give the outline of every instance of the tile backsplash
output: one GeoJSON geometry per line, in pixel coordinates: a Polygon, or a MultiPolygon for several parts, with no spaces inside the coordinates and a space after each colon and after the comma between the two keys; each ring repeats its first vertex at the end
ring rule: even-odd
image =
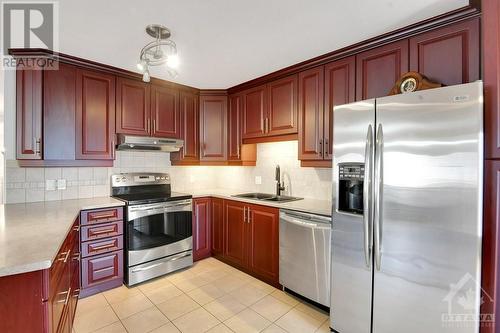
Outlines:
{"type": "Polygon", "coordinates": [[[6,165],[6,203],[17,203],[108,196],[110,192],[110,175],[114,173],[127,172],[169,172],[172,180],[172,190],[182,192],[188,192],[198,189],[225,188],[246,191],[257,191],[274,193],[275,188],[274,175],[275,164],[280,164],[286,188],[285,193],[297,196],[320,199],[331,199],[331,169],[311,168],[302,168],[297,157],[297,141],[284,142],[259,144],[257,150],[258,158],[256,167],[245,167],[227,166],[223,167],[209,166],[171,166],[169,153],[162,153],[122,151],[117,152],[113,167],[89,167],[75,168],[71,167],[57,168],[20,168],[15,160],[7,160],[6,165]],[[46,183],[59,179],[66,179],[66,189],[54,190],[46,190],[46,183]],[[262,184],[255,184],[255,177],[261,177],[262,184]]]}

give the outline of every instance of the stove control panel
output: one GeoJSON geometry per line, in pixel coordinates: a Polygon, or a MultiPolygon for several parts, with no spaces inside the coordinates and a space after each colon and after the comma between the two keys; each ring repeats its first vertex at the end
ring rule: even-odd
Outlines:
{"type": "Polygon", "coordinates": [[[159,185],[170,184],[170,178],[169,174],[165,173],[122,173],[118,174],[111,175],[111,186],[114,187],[136,186],[153,185],[159,185]]]}

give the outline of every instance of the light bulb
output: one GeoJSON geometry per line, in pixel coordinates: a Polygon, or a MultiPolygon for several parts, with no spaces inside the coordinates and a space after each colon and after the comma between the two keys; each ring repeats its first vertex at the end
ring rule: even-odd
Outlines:
{"type": "Polygon", "coordinates": [[[143,81],[146,82],[150,82],[150,74],[148,69],[147,68],[144,72],[143,77],[143,81]]]}
{"type": "Polygon", "coordinates": [[[166,63],[167,66],[171,68],[177,68],[179,65],[179,58],[177,54],[173,54],[173,55],[168,56],[166,63]]]}
{"type": "Polygon", "coordinates": [[[147,68],[147,64],[146,61],[142,60],[139,60],[141,61],[137,63],[137,67],[140,72],[144,72],[147,68]]]}

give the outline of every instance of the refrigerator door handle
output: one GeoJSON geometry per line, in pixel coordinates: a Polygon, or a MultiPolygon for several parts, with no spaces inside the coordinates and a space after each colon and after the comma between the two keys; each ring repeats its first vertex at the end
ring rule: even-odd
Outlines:
{"type": "Polygon", "coordinates": [[[363,193],[363,202],[364,212],[363,217],[364,247],[365,263],[368,268],[371,266],[372,236],[370,225],[372,220],[372,189],[373,147],[373,133],[372,126],[371,123],[368,127],[365,145],[365,161],[363,193]]]}
{"type": "Polygon", "coordinates": [[[382,230],[382,203],[383,167],[383,129],[382,124],[379,124],[377,130],[376,137],[375,160],[375,175],[374,179],[375,187],[375,193],[374,197],[375,201],[374,216],[374,237],[375,245],[374,243],[375,253],[375,263],[376,269],[380,271],[381,263],[382,230]]]}

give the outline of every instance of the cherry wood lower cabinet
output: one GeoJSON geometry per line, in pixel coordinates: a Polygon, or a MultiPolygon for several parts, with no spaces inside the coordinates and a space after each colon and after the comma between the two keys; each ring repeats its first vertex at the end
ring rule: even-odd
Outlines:
{"type": "Polygon", "coordinates": [[[251,204],[230,200],[223,200],[224,218],[224,227],[223,232],[224,250],[221,259],[254,276],[266,282],[275,286],[279,286],[279,273],[278,269],[279,265],[279,210],[275,208],[251,204]]]}
{"type": "Polygon", "coordinates": [[[210,223],[211,227],[211,235],[212,255],[216,257],[222,256],[223,252],[223,244],[224,213],[224,209],[223,204],[224,200],[219,198],[211,198],[211,219],[210,223]]]}
{"type": "Polygon", "coordinates": [[[2,320],[0,320],[0,332],[20,333],[31,332],[56,333],[71,333],[80,290],[80,254],[78,249],[79,239],[79,218],[73,225],[58,253],[52,265],[49,269],[2,277],[0,279],[0,311],[2,320]]]}
{"type": "Polygon", "coordinates": [[[112,207],[100,209],[83,211],[80,213],[81,225],[80,249],[82,258],[81,263],[82,278],[81,285],[82,286],[81,293],[82,297],[88,296],[122,285],[124,264],[123,239],[124,230],[123,211],[123,207],[112,207]]]}
{"type": "Polygon", "coordinates": [[[210,257],[212,248],[211,245],[211,198],[198,198],[193,200],[193,228],[192,226],[193,234],[193,260],[195,261],[209,257],[210,257]]]}

